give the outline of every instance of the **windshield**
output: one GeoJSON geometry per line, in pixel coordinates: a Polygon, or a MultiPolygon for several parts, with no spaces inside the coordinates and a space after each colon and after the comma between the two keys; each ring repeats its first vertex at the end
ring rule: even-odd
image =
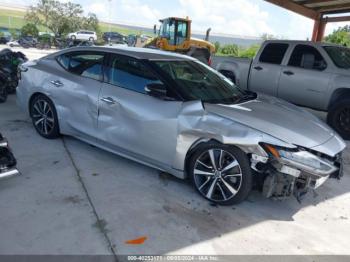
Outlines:
{"type": "Polygon", "coordinates": [[[186,100],[199,100],[210,103],[219,103],[228,104],[237,103],[248,96],[239,89],[228,79],[210,67],[196,61],[152,61],[166,76],[175,82],[179,92],[183,95],[186,100]]]}
{"type": "Polygon", "coordinates": [[[345,47],[329,46],[325,46],[324,48],[336,66],[340,68],[349,69],[350,67],[350,49],[345,47]]]}

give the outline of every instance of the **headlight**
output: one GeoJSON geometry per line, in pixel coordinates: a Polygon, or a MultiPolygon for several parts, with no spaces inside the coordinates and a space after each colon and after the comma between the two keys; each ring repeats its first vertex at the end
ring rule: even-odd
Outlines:
{"type": "Polygon", "coordinates": [[[321,170],[325,172],[332,171],[330,170],[334,169],[333,164],[328,161],[317,156],[307,151],[299,150],[295,151],[282,148],[280,148],[270,145],[265,145],[265,149],[267,150],[269,154],[273,156],[277,159],[283,160],[289,163],[290,164],[294,164],[300,167],[301,168],[304,166],[313,169],[321,170]]]}

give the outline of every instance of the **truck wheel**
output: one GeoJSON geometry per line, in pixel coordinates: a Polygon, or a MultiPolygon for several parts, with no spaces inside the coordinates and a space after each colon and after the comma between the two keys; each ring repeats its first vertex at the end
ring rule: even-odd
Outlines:
{"type": "Polygon", "coordinates": [[[343,139],[349,140],[350,138],[350,99],[345,99],[335,103],[334,105],[330,107],[327,117],[327,123],[336,130],[343,139]]]}

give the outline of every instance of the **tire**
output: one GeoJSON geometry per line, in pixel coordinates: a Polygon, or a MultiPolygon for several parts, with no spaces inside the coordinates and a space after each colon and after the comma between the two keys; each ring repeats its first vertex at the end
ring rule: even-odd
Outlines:
{"type": "Polygon", "coordinates": [[[43,137],[49,139],[53,139],[59,137],[59,126],[57,114],[55,107],[53,103],[49,98],[44,95],[38,95],[32,99],[30,106],[30,117],[31,115],[33,125],[37,132],[43,137]]]}
{"type": "Polygon", "coordinates": [[[7,99],[8,95],[7,89],[0,81],[0,103],[5,103],[7,99]]]}
{"type": "Polygon", "coordinates": [[[211,202],[221,205],[231,205],[240,203],[247,198],[252,188],[252,173],[248,159],[245,153],[236,147],[214,143],[206,143],[197,147],[189,159],[188,168],[188,173],[193,185],[199,194],[211,202]],[[214,159],[214,166],[212,159],[214,159]]]}
{"type": "Polygon", "coordinates": [[[76,40],[76,36],[74,35],[72,35],[71,38],[71,40],[75,41],[76,40]]]}
{"type": "Polygon", "coordinates": [[[343,99],[343,100],[333,103],[335,104],[330,107],[327,117],[327,122],[331,127],[335,129],[343,139],[350,140],[350,99],[343,99]]]}
{"type": "Polygon", "coordinates": [[[89,40],[90,42],[94,42],[94,38],[92,37],[90,37],[89,40]]]}

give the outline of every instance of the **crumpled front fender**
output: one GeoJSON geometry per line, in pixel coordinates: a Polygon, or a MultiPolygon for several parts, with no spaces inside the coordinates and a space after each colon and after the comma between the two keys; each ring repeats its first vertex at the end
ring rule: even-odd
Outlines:
{"type": "Polygon", "coordinates": [[[179,115],[179,122],[178,133],[175,157],[173,163],[173,168],[177,170],[185,171],[186,158],[189,152],[199,144],[213,140],[223,144],[227,144],[237,146],[247,154],[252,153],[256,154],[260,156],[266,157],[267,155],[260,145],[262,142],[290,148],[295,148],[295,146],[284,142],[267,134],[218,115],[206,112],[201,102],[197,101],[183,103],[185,104],[179,115]]]}

